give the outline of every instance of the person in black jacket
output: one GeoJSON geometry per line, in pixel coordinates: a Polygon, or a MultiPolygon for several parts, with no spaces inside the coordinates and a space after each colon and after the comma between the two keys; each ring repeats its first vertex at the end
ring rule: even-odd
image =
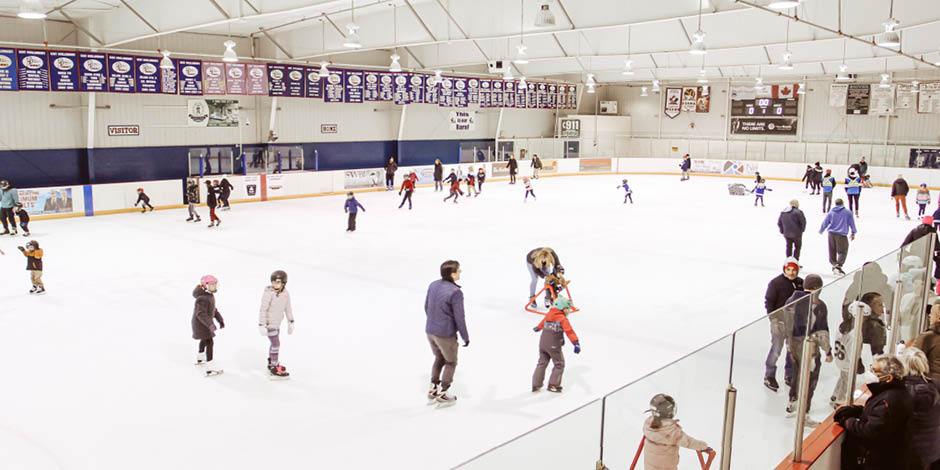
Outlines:
{"type": "Polygon", "coordinates": [[[813,190],[810,195],[816,195],[820,194],[822,183],[823,172],[823,168],[820,163],[821,162],[816,162],[813,168],[812,182],[811,187],[813,190]]]}
{"type": "Polygon", "coordinates": [[[150,202],[149,196],[145,193],[143,188],[137,188],[138,198],[134,205],[135,207],[140,203],[142,208],[142,213],[146,213],[148,207],[152,213],[154,209],[150,202]]]}
{"type": "Polygon", "coordinates": [[[228,178],[223,178],[219,185],[219,200],[221,204],[222,208],[221,210],[230,210],[229,198],[234,187],[227,179],[228,178]]]}
{"type": "Polygon", "coordinates": [[[217,215],[215,210],[218,204],[217,201],[217,194],[218,188],[214,186],[211,181],[208,180],[205,182],[207,190],[207,206],[209,207],[210,215],[210,225],[207,227],[211,228],[220,225],[221,221],[217,215]]]}
{"type": "MultiPolygon", "coordinates": [[[[910,231],[903,241],[901,245],[903,247],[913,242],[922,237],[932,234],[936,237],[937,235],[937,230],[933,227],[934,221],[933,216],[924,216],[921,220],[922,223],[910,231]]],[[[937,244],[935,238],[935,245],[937,244]]]]}
{"type": "Polygon", "coordinates": [[[691,167],[691,161],[690,156],[687,152],[682,158],[682,160],[679,166],[681,171],[681,176],[680,181],[684,181],[690,179],[689,174],[691,167]]]}
{"type": "Polygon", "coordinates": [[[871,394],[864,406],[852,405],[839,408],[835,413],[834,420],[845,428],[845,439],[842,445],[842,469],[896,470],[909,468],[912,450],[911,428],[913,415],[913,402],[903,382],[904,372],[903,364],[894,356],[880,355],[874,358],[871,370],[878,378],[878,382],[868,384],[867,387],[871,394]]]}
{"type": "MultiPolygon", "coordinates": [[[[804,290],[795,291],[788,300],[785,309],[786,315],[792,318],[793,326],[788,341],[789,357],[791,358],[794,370],[798,371],[802,360],[814,361],[810,371],[806,408],[802,412],[807,414],[820,374],[821,362],[820,349],[826,353],[826,363],[833,362],[832,350],[829,339],[828,312],[826,305],[816,292],[823,287],[822,277],[812,273],[804,279],[804,290]],[[811,342],[811,357],[802,358],[803,344],[807,341],[811,342]]],[[[788,405],[786,409],[788,416],[795,415],[799,388],[799,374],[797,373],[790,384],[788,405]]],[[[806,415],[805,423],[810,427],[819,424],[806,415]]]]}
{"type": "Polygon", "coordinates": [[[396,163],[394,157],[390,157],[385,167],[386,175],[385,182],[386,186],[386,190],[394,190],[394,175],[398,168],[396,163]]]}
{"type": "Polygon", "coordinates": [[[906,198],[910,189],[908,184],[901,174],[899,174],[897,179],[893,182],[891,192],[891,197],[894,198],[896,210],[896,217],[900,217],[900,210],[902,206],[903,208],[906,220],[910,220],[907,209],[906,198]]]}
{"type": "Polygon", "coordinates": [[[543,168],[543,164],[537,154],[534,154],[530,165],[533,169],[533,178],[538,179],[540,172],[543,168]]]}
{"type": "MultiPolygon", "coordinates": [[[[765,308],[770,320],[771,338],[771,347],[765,362],[765,372],[764,385],[769,389],[775,392],[779,390],[779,384],[776,379],[777,362],[784,349],[789,334],[786,327],[784,312],[782,308],[790,297],[795,291],[803,289],[803,279],[798,276],[800,267],[796,258],[787,258],[783,267],[783,273],[770,281],[765,294],[765,308]]],[[[787,355],[785,362],[785,382],[791,385],[793,374],[793,367],[791,358],[787,355]]]]}
{"type": "Polygon", "coordinates": [[[518,168],[518,163],[516,160],[514,155],[510,154],[510,158],[507,164],[507,167],[509,171],[510,177],[510,184],[516,184],[516,175],[518,168]]]}
{"type": "Polygon", "coordinates": [[[443,165],[439,159],[435,159],[433,173],[433,177],[435,184],[435,192],[439,191],[443,191],[443,165]]]}
{"type": "Polygon", "coordinates": [[[803,234],[806,228],[806,221],[805,216],[799,208],[799,201],[794,199],[790,201],[789,206],[779,215],[777,224],[781,234],[785,237],[786,245],[786,257],[792,256],[799,261],[803,234]]]}
{"type": "Polygon", "coordinates": [[[806,169],[805,169],[803,177],[801,178],[801,182],[805,182],[804,189],[809,189],[812,183],[813,171],[813,167],[810,165],[806,165],[806,169]]]}
{"type": "Polygon", "coordinates": [[[940,386],[929,377],[929,364],[925,352],[915,347],[906,347],[898,353],[899,360],[903,363],[908,374],[903,382],[912,399],[913,405],[912,430],[912,448],[913,452],[911,469],[922,470],[926,469],[935,470],[940,469],[940,386]]]}
{"type": "Polygon", "coordinates": [[[221,374],[222,370],[216,367],[213,362],[214,356],[213,352],[216,327],[215,322],[219,324],[219,328],[225,328],[224,320],[217,309],[214,295],[218,288],[218,279],[212,275],[205,275],[200,280],[200,284],[194,288],[192,295],[195,299],[193,314],[191,321],[192,333],[192,338],[199,341],[199,347],[196,362],[196,366],[205,366],[205,375],[209,376],[221,374]]]}

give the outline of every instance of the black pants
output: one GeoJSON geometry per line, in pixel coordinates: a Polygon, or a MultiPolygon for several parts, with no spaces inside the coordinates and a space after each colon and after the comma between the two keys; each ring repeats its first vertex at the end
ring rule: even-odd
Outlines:
{"type": "Polygon", "coordinates": [[[213,351],[214,341],[212,337],[208,339],[204,339],[200,340],[199,345],[199,353],[206,353],[206,361],[213,361],[213,351]]]}
{"type": "Polygon", "coordinates": [[[386,188],[390,189],[394,188],[394,173],[386,173],[385,181],[386,187],[386,188]]]}
{"type": "Polygon", "coordinates": [[[515,184],[516,182],[516,173],[514,172],[510,172],[510,184],[515,184]]]}
{"type": "Polygon", "coordinates": [[[786,257],[793,257],[799,261],[800,256],[802,241],[801,237],[793,238],[785,237],[786,243],[786,257]]]}
{"type": "Polygon", "coordinates": [[[534,199],[536,199],[534,192],[535,191],[530,189],[526,191],[524,200],[527,200],[530,194],[533,198],[534,199]]]}
{"type": "Polygon", "coordinates": [[[141,204],[142,209],[147,210],[145,209],[149,207],[152,211],[153,210],[153,206],[148,202],[143,202],[142,206],[141,204]]]}
{"type": "Polygon", "coordinates": [[[829,231],[828,237],[829,259],[831,266],[841,268],[844,264],[846,259],[849,246],[849,241],[847,236],[829,231]]]}
{"type": "Polygon", "coordinates": [[[25,221],[22,220],[21,219],[19,224],[24,233],[28,235],[29,234],[29,230],[28,227],[29,221],[25,221]]]}
{"type": "Polygon", "coordinates": [[[2,223],[5,232],[12,228],[13,231],[16,231],[16,224],[14,216],[14,208],[2,208],[0,211],[0,220],[2,223]]]}
{"type": "Polygon", "coordinates": [[[849,207],[850,211],[854,211],[857,214],[859,210],[859,198],[860,194],[848,194],[849,207]]]}
{"type": "Polygon", "coordinates": [[[405,191],[403,198],[400,205],[399,206],[401,209],[407,200],[409,207],[410,210],[412,207],[412,195],[413,191],[405,191]]]}
{"type": "Polygon", "coordinates": [[[919,216],[923,216],[924,215],[926,210],[927,204],[918,204],[919,208],[918,210],[918,214],[919,216]]]}
{"type": "Polygon", "coordinates": [[[348,220],[347,231],[355,231],[356,229],[356,219],[357,213],[351,211],[348,215],[348,220]]]}
{"type": "Polygon", "coordinates": [[[453,190],[452,190],[449,196],[444,199],[444,202],[452,198],[454,198],[454,203],[457,203],[457,200],[459,196],[459,191],[453,190]]]}
{"type": "Polygon", "coordinates": [[[823,213],[828,213],[831,208],[832,202],[832,192],[823,192],[823,213]]]}
{"type": "Polygon", "coordinates": [[[626,204],[628,200],[633,205],[632,194],[627,194],[625,195],[624,204],[626,204]]]}
{"type": "Polygon", "coordinates": [[[479,178],[478,179],[478,192],[481,192],[484,181],[483,179],[479,178]]]}
{"type": "Polygon", "coordinates": [[[443,184],[441,180],[435,180],[435,191],[442,191],[443,189],[443,184]]]}
{"type": "Polygon", "coordinates": [[[229,201],[230,195],[224,194],[219,196],[221,197],[220,198],[221,206],[226,208],[230,207],[229,201]]]}

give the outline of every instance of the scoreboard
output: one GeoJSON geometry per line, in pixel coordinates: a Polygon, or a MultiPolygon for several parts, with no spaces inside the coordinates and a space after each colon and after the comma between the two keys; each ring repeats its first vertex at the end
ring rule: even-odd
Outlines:
{"type": "Polygon", "coordinates": [[[798,101],[795,99],[785,99],[764,97],[744,100],[736,100],[732,101],[731,116],[748,117],[796,117],[798,114],[798,101]]]}

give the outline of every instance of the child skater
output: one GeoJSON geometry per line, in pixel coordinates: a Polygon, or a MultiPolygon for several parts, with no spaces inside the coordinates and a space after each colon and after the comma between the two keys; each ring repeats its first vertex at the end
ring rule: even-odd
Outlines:
{"type": "Polygon", "coordinates": [[[209,207],[210,217],[210,225],[207,227],[211,228],[220,225],[221,219],[216,214],[216,208],[218,205],[217,192],[218,188],[213,186],[212,182],[208,181],[205,182],[207,190],[207,206],[209,207]]]}
{"type": "Polygon", "coordinates": [[[407,200],[407,202],[411,211],[412,207],[412,196],[415,189],[415,179],[411,178],[409,174],[409,176],[403,179],[402,185],[398,194],[401,196],[404,190],[404,196],[398,208],[401,209],[407,200]]]}
{"type": "Polygon", "coordinates": [[[196,365],[204,368],[205,377],[218,375],[224,372],[213,361],[214,338],[216,329],[215,320],[219,324],[218,328],[225,328],[224,319],[216,308],[215,297],[218,287],[218,279],[212,275],[205,275],[200,279],[200,283],[194,288],[192,296],[196,299],[191,323],[193,339],[199,340],[199,347],[197,356],[196,365]]]}
{"type": "Polygon", "coordinates": [[[625,193],[624,204],[626,204],[628,200],[633,205],[632,195],[632,191],[628,184],[628,179],[623,179],[621,184],[616,188],[625,188],[625,193]]]}
{"type": "Polygon", "coordinates": [[[452,170],[451,173],[447,179],[450,183],[450,195],[444,199],[444,203],[445,202],[453,197],[455,205],[459,196],[463,194],[460,188],[461,181],[455,174],[454,170],[452,170]]]}
{"type": "Polygon", "coordinates": [[[528,177],[524,177],[523,180],[526,192],[525,195],[524,202],[526,202],[530,194],[535,201],[536,199],[532,185],[531,179],[528,177]]]}
{"type": "Polygon", "coordinates": [[[38,243],[34,240],[30,240],[25,247],[17,247],[27,259],[27,270],[30,271],[31,277],[32,289],[28,292],[31,294],[41,294],[45,293],[44,285],[41,279],[43,272],[43,252],[40,248],[38,243]]]}
{"type": "Polygon", "coordinates": [[[478,170],[477,175],[478,193],[482,191],[482,187],[486,177],[485,167],[480,167],[478,170]]]}
{"type": "Polygon", "coordinates": [[[19,218],[19,225],[23,231],[23,236],[27,238],[30,234],[28,226],[30,219],[29,215],[21,203],[16,203],[14,207],[16,216],[19,218]]]}
{"type": "Polygon", "coordinates": [[[138,198],[134,205],[135,207],[140,203],[142,208],[142,213],[146,213],[148,207],[152,213],[154,209],[150,202],[150,198],[145,193],[143,188],[137,188],[138,198]]]}
{"type": "Polygon", "coordinates": [[[714,452],[706,443],[693,438],[685,433],[675,418],[676,408],[676,402],[670,395],[658,394],[652,398],[648,412],[652,415],[644,422],[644,464],[646,470],[677,470],[679,463],[679,448],[683,447],[710,454],[714,452]]]}
{"type": "Polygon", "coordinates": [[[925,215],[926,208],[930,202],[930,194],[928,189],[926,183],[921,183],[919,188],[916,194],[916,202],[919,207],[918,217],[925,215]]]}
{"type": "Polygon", "coordinates": [[[762,177],[754,188],[750,192],[755,193],[755,197],[754,206],[756,207],[759,200],[761,207],[764,207],[764,195],[765,191],[772,191],[772,189],[766,187],[765,181],[762,177]]]}
{"type": "Polygon", "coordinates": [[[199,199],[199,190],[197,182],[194,180],[189,180],[186,192],[186,198],[187,200],[189,217],[186,221],[200,222],[201,218],[194,208],[199,199]]]}
{"type": "Polygon", "coordinates": [[[476,177],[472,167],[470,167],[466,178],[466,182],[468,190],[467,194],[468,198],[472,192],[475,198],[478,194],[476,188],[476,177]]]}
{"type": "Polygon", "coordinates": [[[284,366],[279,363],[280,338],[279,337],[281,325],[285,316],[288,321],[288,335],[292,334],[294,330],[294,318],[292,314],[290,296],[286,289],[287,275],[285,271],[277,270],[270,275],[271,286],[266,287],[262,297],[259,320],[259,330],[261,334],[269,339],[270,343],[268,359],[268,370],[272,379],[288,378],[289,374],[284,366]]]}
{"type": "Polygon", "coordinates": [[[364,212],[367,210],[355,198],[353,192],[347,192],[347,198],[344,204],[344,212],[348,213],[348,219],[347,232],[354,232],[356,229],[356,219],[358,210],[360,209],[364,212]]]}
{"type": "Polygon", "coordinates": [[[581,350],[579,340],[567,317],[572,307],[570,300],[562,296],[558,296],[553,306],[538,325],[532,329],[536,332],[541,332],[539,347],[539,360],[533,376],[532,391],[539,392],[543,384],[546,370],[550,359],[553,364],[553,369],[549,379],[547,391],[557,393],[562,393],[561,383],[565,365],[563,352],[564,336],[566,335],[574,346],[574,353],[579,354],[581,350]]]}

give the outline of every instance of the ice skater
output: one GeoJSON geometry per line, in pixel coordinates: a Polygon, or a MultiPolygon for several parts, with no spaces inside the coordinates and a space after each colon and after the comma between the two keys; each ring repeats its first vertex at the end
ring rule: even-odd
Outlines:
{"type": "Polygon", "coordinates": [[[435,403],[439,406],[453,405],[458,397],[448,392],[454,378],[458,359],[458,332],[465,348],[470,344],[465,317],[464,298],[461,286],[457,284],[461,275],[460,263],[453,260],[446,260],[440,267],[440,278],[429,285],[425,301],[426,323],[425,332],[434,357],[431,373],[431,382],[427,395],[429,403],[435,403]]]}
{"type": "Polygon", "coordinates": [[[30,216],[21,203],[17,202],[14,207],[15,209],[15,214],[19,220],[19,225],[23,232],[23,237],[28,237],[30,234],[29,228],[30,216]]]}
{"type": "Polygon", "coordinates": [[[543,165],[540,159],[537,154],[534,154],[530,165],[533,170],[533,179],[539,179],[540,175],[543,165]]]}
{"type": "Polygon", "coordinates": [[[198,351],[196,365],[204,368],[205,377],[222,374],[223,370],[214,363],[214,340],[216,328],[215,321],[219,324],[218,328],[225,328],[224,319],[216,308],[216,304],[214,295],[218,289],[218,279],[212,275],[205,275],[200,279],[200,283],[194,288],[192,296],[196,299],[191,323],[193,339],[199,340],[198,351]]]}
{"type": "Polygon", "coordinates": [[[523,181],[525,188],[525,195],[524,202],[527,202],[528,197],[531,195],[535,201],[536,199],[531,179],[528,177],[523,177],[523,181]]]}
{"type": "Polygon", "coordinates": [[[154,209],[150,202],[149,196],[145,193],[143,188],[137,188],[138,198],[134,205],[136,208],[138,204],[141,204],[142,213],[146,213],[148,208],[152,212],[154,209]]]}
{"type": "Polygon", "coordinates": [[[764,195],[766,191],[772,191],[772,189],[766,187],[765,180],[761,178],[755,186],[750,192],[755,194],[755,198],[754,205],[756,207],[758,202],[760,202],[761,207],[765,207],[764,204],[764,195]]]}
{"type": "Polygon", "coordinates": [[[4,230],[0,235],[17,235],[17,231],[14,213],[14,207],[19,202],[17,189],[13,188],[8,180],[0,180],[0,217],[4,230]]]}
{"type": "Polygon", "coordinates": [[[412,196],[415,190],[415,179],[408,177],[404,178],[403,182],[398,194],[400,197],[404,191],[404,195],[398,208],[401,209],[407,200],[410,211],[412,208],[412,196]]]}
{"type": "Polygon", "coordinates": [[[186,192],[186,200],[188,207],[189,218],[185,221],[201,222],[201,218],[195,209],[195,205],[199,202],[199,190],[198,183],[193,179],[188,181],[186,192]]]}
{"type": "Polygon", "coordinates": [[[463,194],[460,188],[461,180],[452,169],[451,173],[446,180],[450,183],[450,191],[449,195],[443,201],[445,202],[453,197],[455,205],[458,201],[459,196],[463,194]]]}
{"type": "Polygon", "coordinates": [[[705,442],[696,439],[686,434],[675,417],[677,406],[676,402],[670,395],[658,394],[651,399],[649,412],[651,416],[647,418],[643,426],[644,444],[644,470],[678,470],[680,461],[679,454],[679,448],[686,448],[709,454],[715,453],[705,442]]]}
{"type": "Polygon", "coordinates": [[[553,305],[533,331],[541,333],[539,344],[539,359],[532,380],[532,392],[539,392],[543,386],[546,370],[550,360],[553,364],[553,369],[549,378],[547,391],[557,393],[562,393],[562,378],[565,366],[563,350],[565,335],[570,340],[574,347],[574,353],[579,354],[581,350],[579,340],[567,317],[572,307],[570,300],[562,296],[558,296],[553,305]]]}
{"type": "Polygon", "coordinates": [[[506,168],[508,169],[510,177],[510,184],[516,184],[516,176],[518,169],[518,163],[514,155],[510,153],[506,168]]]}
{"type": "Polygon", "coordinates": [[[894,199],[896,211],[896,217],[899,218],[901,208],[903,208],[906,220],[910,220],[907,208],[907,203],[906,199],[910,189],[908,184],[901,174],[899,174],[897,179],[892,183],[891,196],[894,199]]]}
{"type": "Polygon", "coordinates": [[[433,173],[433,177],[435,185],[435,192],[443,191],[443,165],[439,159],[435,159],[433,173]]]}
{"type": "Polygon", "coordinates": [[[476,176],[474,171],[472,167],[470,167],[468,173],[466,177],[466,182],[468,191],[467,192],[467,198],[472,194],[477,198],[478,194],[476,187],[476,176]]]}
{"type": "Polygon", "coordinates": [[[685,154],[682,158],[682,160],[679,165],[681,172],[681,176],[680,181],[685,181],[690,179],[691,160],[689,154],[685,154]]]}
{"type": "Polygon", "coordinates": [[[207,206],[209,207],[210,217],[210,221],[209,228],[220,226],[221,220],[216,214],[216,207],[218,206],[217,195],[218,188],[213,186],[212,182],[206,180],[207,196],[207,206]]]}
{"type": "Polygon", "coordinates": [[[859,217],[859,202],[862,185],[862,178],[856,170],[853,168],[849,170],[849,175],[844,181],[846,186],[845,190],[849,201],[849,211],[854,213],[855,217],[859,217]]]}
{"type": "Polygon", "coordinates": [[[927,187],[926,183],[921,183],[918,190],[916,194],[916,202],[918,206],[918,216],[922,216],[925,215],[926,209],[929,204],[931,199],[929,190],[927,187]]]}
{"type": "Polygon", "coordinates": [[[230,205],[229,200],[232,191],[235,187],[226,179],[228,178],[223,178],[218,186],[219,192],[219,198],[221,209],[225,211],[230,210],[230,205]]]}
{"type": "Polygon", "coordinates": [[[804,192],[812,186],[813,182],[813,167],[810,165],[806,165],[806,169],[805,169],[803,177],[801,178],[801,182],[805,182],[804,192]]]}
{"type": "MultiPolygon", "coordinates": [[[[803,290],[796,290],[786,302],[786,315],[791,318],[793,323],[788,342],[788,347],[794,370],[800,370],[801,361],[806,360],[811,361],[806,408],[801,412],[806,415],[804,423],[808,426],[815,426],[819,424],[807,415],[819,378],[821,366],[820,349],[826,353],[826,363],[833,362],[833,357],[829,340],[828,311],[825,303],[819,297],[817,291],[822,288],[823,280],[819,275],[811,274],[804,279],[803,290]],[[809,357],[803,357],[803,343],[809,341],[811,345],[809,357]]],[[[797,413],[796,409],[800,385],[799,374],[795,374],[789,388],[788,404],[786,410],[787,416],[793,416],[797,413]]]]}
{"type": "Polygon", "coordinates": [[[633,204],[632,195],[632,190],[629,185],[627,179],[623,179],[621,185],[617,186],[617,189],[622,188],[625,190],[624,205],[629,200],[630,204],[633,204]]]}
{"type": "MultiPolygon", "coordinates": [[[[551,247],[540,247],[532,250],[526,255],[526,265],[530,275],[530,287],[529,291],[530,307],[536,307],[535,292],[536,287],[540,278],[546,278],[551,275],[563,275],[565,271],[556,252],[551,247]]],[[[552,300],[551,293],[546,291],[545,298],[545,303],[546,307],[550,307],[552,300]]]]}
{"type": "Polygon", "coordinates": [[[854,219],[851,211],[845,209],[843,199],[836,199],[834,208],[828,212],[819,231],[820,235],[828,229],[829,259],[833,269],[833,275],[844,276],[845,274],[842,268],[846,260],[850,239],[854,241],[857,231],[854,219]]]}
{"type": "Polygon", "coordinates": [[[31,277],[32,289],[28,292],[31,294],[45,294],[44,285],[42,281],[43,269],[43,251],[35,240],[30,240],[25,247],[17,247],[20,252],[27,258],[27,265],[26,269],[30,272],[31,277]]]}
{"type": "Polygon", "coordinates": [[[385,180],[386,190],[394,190],[394,175],[398,168],[398,166],[395,161],[394,157],[390,157],[385,167],[385,180]]]}
{"type": "Polygon", "coordinates": [[[356,229],[356,221],[358,210],[361,209],[364,213],[366,210],[354,196],[354,192],[348,192],[346,201],[344,203],[344,210],[348,215],[347,232],[354,232],[356,229]]]}
{"type": "Polygon", "coordinates": [[[291,336],[294,330],[294,318],[292,312],[290,296],[286,289],[287,273],[281,270],[276,270],[270,276],[271,285],[265,288],[261,302],[259,321],[259,332],[269,340],[270,344],[267,361],[267,368],[272,379],[289,377],[286,367],[279,363],[280,337],[281,325],[286,315],[288,322],[287,332],[291,336]]]}
{"type": "Polygon", "coordinates": [[[831,174],[831,170],[826,168],[825,173],[821,181],[823,200],[822,198],[823,209],[823,213],[827,213],[830,211],[832,203],[833,191],[837,183],[835,178],[831,174]]]}
{"type": "Polygon", "coordinates": [[[482,192],[482,187],[485,181],[486,177],[486,173],[485,168],[481,166],[478,170],[477,175],[478,194],[482,192]]]}

